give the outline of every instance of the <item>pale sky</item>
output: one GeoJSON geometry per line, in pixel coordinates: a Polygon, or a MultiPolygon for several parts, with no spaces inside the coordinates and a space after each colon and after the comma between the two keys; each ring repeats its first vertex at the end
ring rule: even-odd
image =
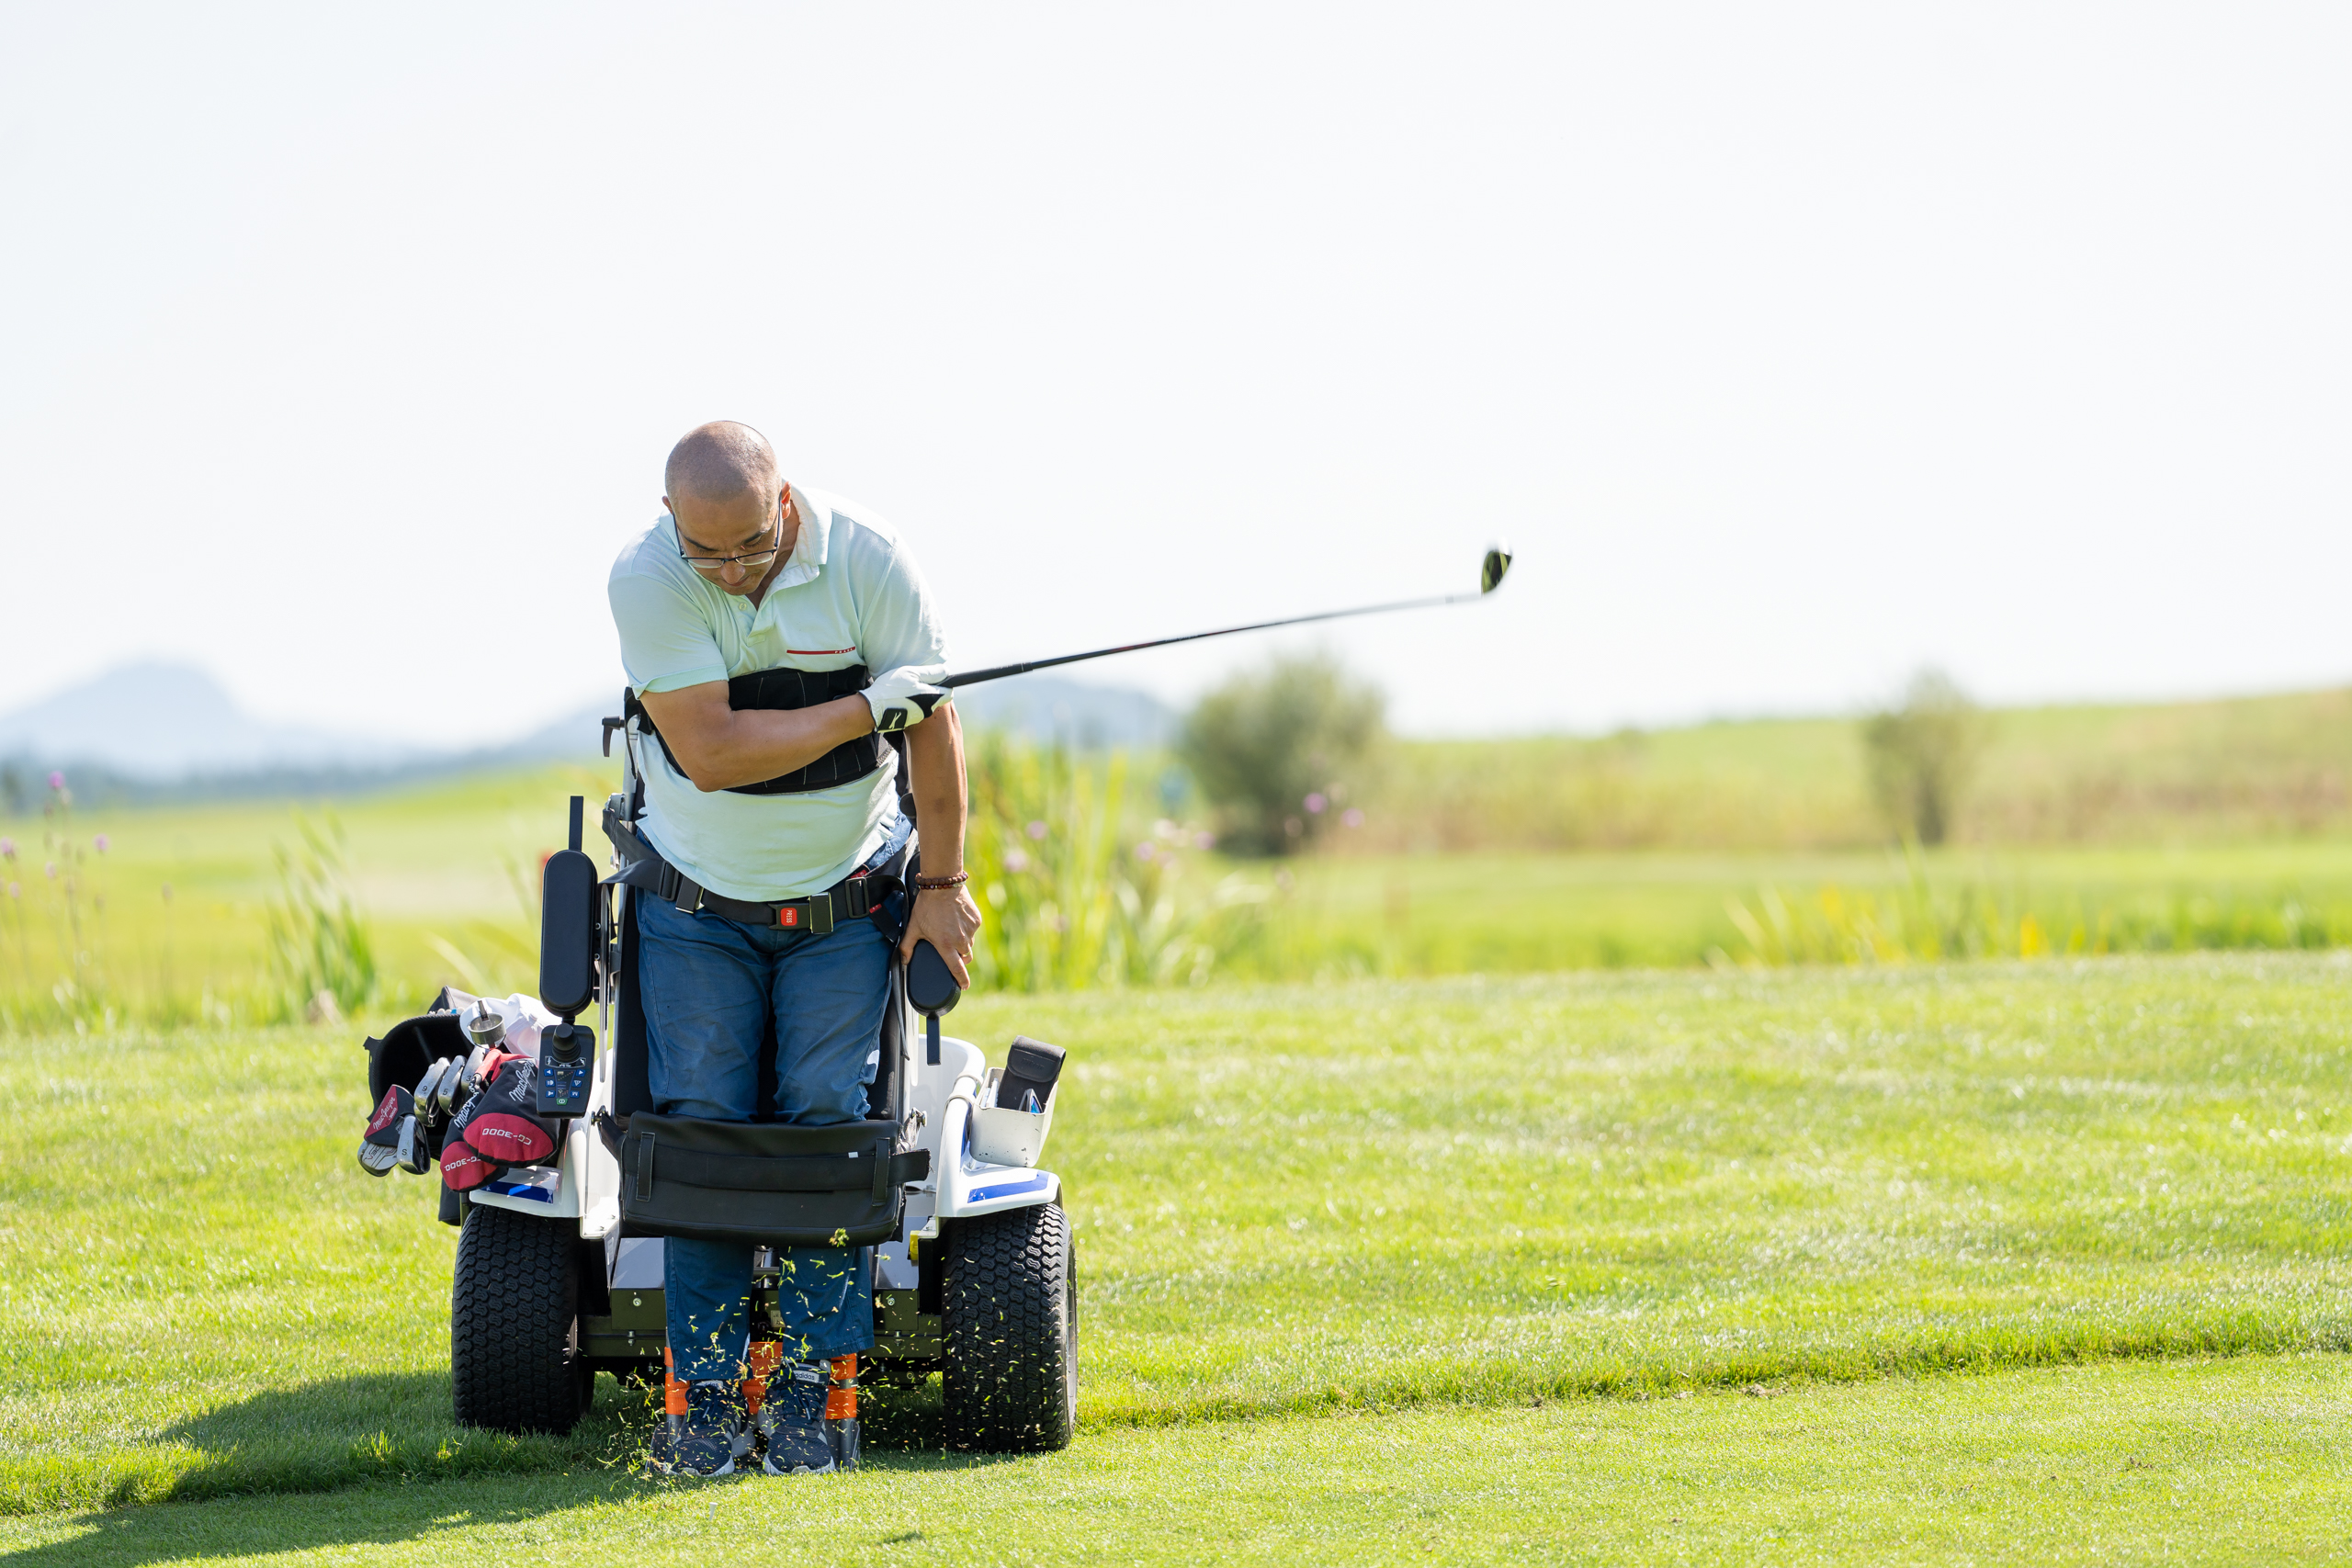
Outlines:
{"type": "MultiPolygon", "coordinates": [[[[762,427],[797,481],[853,496],[896,524],[940,594],[961,667],[1473,583],[1481,547],[1508,536],[1521,569],[1492,603],[1326,633],[1415,733],[1477,733],[1853,707],[1931,660],[1990,701],[2185,694],[2351,680],[2352,327],[2352,11],[2339,6],[823,7],[690,6],[17,6],[0,17],[0,710],[141,655],[194,660],[268,717],[464,741],[529,727],[619,685],[602,582],[616,547],[658,513],[662,458],[684,428],[720,416],[762,427]]],[[[1091,667],[1179,701],[1273,645],[1257,637],[1091,667]]]]}

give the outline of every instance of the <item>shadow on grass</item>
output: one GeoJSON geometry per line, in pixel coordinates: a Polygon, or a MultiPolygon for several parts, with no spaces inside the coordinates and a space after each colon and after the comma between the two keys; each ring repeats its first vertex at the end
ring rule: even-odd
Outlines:
{"type": "MultiPolygon", "coordinates": [[[[172,1465],[95,1463],[106,1475],[56,1476],[54,1508],[89,1508],[71,1521],[82,1529],[73,1539],[0,1558],[10,1568],[43,1568],[51,1563],[130,1563],[401,1542],[482,1523],[508,1522],[699,1483],[659,1478],[643,1465],[657,1413],[650,1393],[600,1376],[594,1410],[568,1437],[514,1437],[454,1426],[447,1373],[358,1375],[262,1393],[176,1425],[157,1436],[151,1453],[172,1465]],[[496,1488],[452,1484],[499,1480],[496,1488]]],[[[957,1470],[1001,1462],[1007,1457],[944,1450],[940,1391],[935,1382],[911,1389],[876,1388],[865,1394],[863,1469],[881,1472],[957,1470]]]]}
{"type": "MultiPolygon", "coordinates": [[[[617,1477],[548,1477],[516,1498],[517,1483],[510,1481],[498,1488],[510,1495],[493,1502],[482,1495],[487,1486],[451,1483],[367,1487],[327,1495],[276,1498],[219,1497],[194,1505],[173,1504],[83,1514],[70,1521],[78,1529],[71,1537],[0,1558],[10,1568],[77,1568],[268,1555],[333,1548],[382,1547],[415,1542],[482,1526],[523,1521],[571,1508],[622,1499],[638,1488],[617,1477]]],[[[452,1539],[453,1555],[466,1555],[452,1539]]]]}

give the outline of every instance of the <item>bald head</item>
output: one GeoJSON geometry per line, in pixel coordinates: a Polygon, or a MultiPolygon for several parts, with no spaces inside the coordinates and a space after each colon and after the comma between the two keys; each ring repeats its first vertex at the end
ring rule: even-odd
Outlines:
{"type": "Polygon", "coordinates": [[[699,426],[675,444],[665,468],[665,491],[673,506],[680,502],[723,505],[745,498],[757,498],[763,506],[780,492],[781,479],[776,457],[765,438],[747,424],[719,420],[699,426]]]}

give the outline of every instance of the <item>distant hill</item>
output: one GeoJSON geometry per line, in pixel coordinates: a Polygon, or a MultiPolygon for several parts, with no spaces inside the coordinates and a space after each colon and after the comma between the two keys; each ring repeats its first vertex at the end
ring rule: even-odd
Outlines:
{"type": "Polygon", "coordinates": [[[955,701],[967,727],[1009,731],[1043,743],[1059,742],[1080,749],[1157,747],[1171,742],[1182,719],[1175,711],[1145,691],[1095,685],[1046,674],[1030,674],[959,690],[955,701]]]}
{"type": "Polygon", "coordinates": [[[0,717],[0,755],[51,764],[96,764],[126,777],[159,781],[195,773],[293,768],[378,767],[401,760],[410,749],[302,728],[272,725],[245,713],[210,674],[187,664],[148,662],[123,666],[0,717]]]}
{"type": "Polygon", "coordinates": [[[578,713],[500,747],[444,750],[261,720],[243,710],[217,680],[198,667],[146,661],[119,668],[0,716],[0,810],[25,811],[43,795],[50,772],[64,773],[77,797],[87,805],[336,795],[489,767],[591,755],[598,745],[600,711],[578,713]]]}

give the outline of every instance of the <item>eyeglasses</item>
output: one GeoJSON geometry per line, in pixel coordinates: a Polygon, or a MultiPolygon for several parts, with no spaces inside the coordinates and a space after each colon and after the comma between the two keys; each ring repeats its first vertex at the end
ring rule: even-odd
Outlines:
{"type": "MultiPolygon", "coordinates": [[[[749,569],[763,568],[773,562],[780,552],[779,547],[738,555],[718,557],[698,556],[688,554],[681,542],[679,549],[680,558],[695,569],[717,571],[732,563],[749,569]]],[[[780,530],[781,513],[781,497],[771,518],[771,529],[780,530]]]]}

